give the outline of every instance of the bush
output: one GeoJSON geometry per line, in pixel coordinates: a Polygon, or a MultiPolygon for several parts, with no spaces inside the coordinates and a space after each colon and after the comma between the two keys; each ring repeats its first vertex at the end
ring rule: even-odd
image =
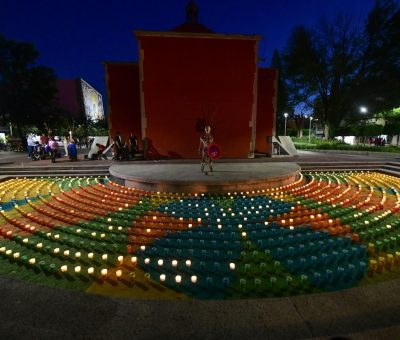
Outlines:
{"type": "Polygon", "coordinates": [[[297,149],[302,150],[338,150],[359,151],[382,152],[389,152],[400,153],[400,148],[395,146],[389,145],[384,147],[380,146],[373,146],[360,144],[356,145],[350,145],[338,140],[323,140],[315,138],[311,138],[311,143],[308,143],[308,138],[302,137],[304,138],[292,138],[297,149]]]}

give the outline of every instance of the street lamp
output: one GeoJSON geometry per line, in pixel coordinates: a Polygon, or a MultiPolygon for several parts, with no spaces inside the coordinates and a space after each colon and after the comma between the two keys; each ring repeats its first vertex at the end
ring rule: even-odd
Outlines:
{"type": "Polygon", "coordinates": [[[368,113],[368,108],[364,106],[361,106],[359,109],[361,114],[362,112],[363,114],[368,113]]]}
{"type": "Polygon", "coordinates": [[[313,117],[311,116],[308,118],[310,119],[309,126],[309,144],[311,141],[311,128],[313,117]]]}
{"type": "Polygon", "coordinates": [[[284,129],[284,134],[286,137],[287,129],[287,123],[288,113],[284,113],[285,122],[284,129]]]}

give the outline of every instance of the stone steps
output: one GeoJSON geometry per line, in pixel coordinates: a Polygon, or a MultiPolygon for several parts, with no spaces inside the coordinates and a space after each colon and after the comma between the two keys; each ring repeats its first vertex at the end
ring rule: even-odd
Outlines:
{"type": "Polygon", "coordinates": [[[93,166],[54,166],[32,167],[4,167],[0,168],[0,175],[3,179],[7,177],[41,177],[76,176],[80,177],[83,176],[109,176],[109,165],[95,165],[93,166]]]}

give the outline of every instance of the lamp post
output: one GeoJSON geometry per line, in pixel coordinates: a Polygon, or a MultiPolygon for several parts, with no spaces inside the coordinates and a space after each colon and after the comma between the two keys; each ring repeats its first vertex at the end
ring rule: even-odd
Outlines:
{"type": "Polygon", "coordinates": [[[286,137],[287,129],[287,121],[288,113],[284,113],[285,122],[284,127],[284,134],[286,137]]]}
{"type": "Polygon", "coordinates": [[[309,144],[311,141],[311,130],[313,117],[311,116],[308,118],[310,119],[309,126],[309,144]]]}

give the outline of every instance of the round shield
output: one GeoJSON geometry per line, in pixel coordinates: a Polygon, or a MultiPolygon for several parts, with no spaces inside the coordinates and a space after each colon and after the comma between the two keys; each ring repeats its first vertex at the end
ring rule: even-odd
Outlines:
{"type": "Polygon", "coordinates": [[[221,154],[221,151],[219,145],[215,144],[210,144],[207,149],[207,152],[211,159],[216,159],[220,158],[221,154]]]}

